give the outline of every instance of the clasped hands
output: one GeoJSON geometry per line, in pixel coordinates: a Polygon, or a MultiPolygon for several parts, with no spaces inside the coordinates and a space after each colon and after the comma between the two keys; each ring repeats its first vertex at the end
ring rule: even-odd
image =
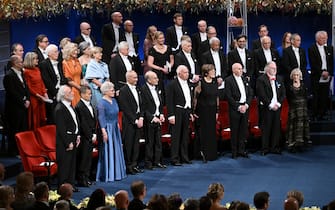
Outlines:
{"type": "MultiPolygon", "coordinates": [[[[66,150],[67,151],[72,151],[74,148],[74,144],[75,143],[71,142],[66,150]]],[[[79,146],[80,142],[80,136],[78,135],[76,141],[76,143],[75,147],[77,148],[79,146]]]]}

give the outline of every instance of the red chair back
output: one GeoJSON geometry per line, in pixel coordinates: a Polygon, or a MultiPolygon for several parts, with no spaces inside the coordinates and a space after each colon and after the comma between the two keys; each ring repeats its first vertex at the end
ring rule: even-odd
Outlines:
{"type": "Polygon", "coordinates": [[[261,129],[259,127],[259,119],[258,104],[257,99],[253,99],[251,102],[249,109],[249,133],[254,137],[261,137],[261,129]]]}
{"type": "Polygon", "coordinates": [[[161,126],[161,141],[164,143],[165,142],[169,144],[171,144],[171,135],[169,131],[169,126],[168,119],[167,108],[165,105],[163,108],[163,112],[165,119],[164,123],[161,126]]]}
{"type": "Polygon", "coordinates": [[[281,130],[284,134],[286,132],[287,128],[288,117],[289,107],[287,99],[285,98],[282,104],[280,116],[281,122],[281,130]]]}
{"type": "Polygon", "coordinates": [[[54,125],[45,125],[47,126],[43,126],[36,129],[36,136],[38,141],[43,149],[48,152],[50,159],[54,161],[56,160],[56,126],[54,125]]]}
{"type": "Polygon", "coordinates": [[[230,138],[231,133],[230,129],[229,110],[229,106],[227,101],[220,101],[219,104],[219,109],[217,130],[217,131],[220,137],[221,135],[222,140],[229,140],[230,138]]]}
{"type": "Polygon", "coordinates": [[[123,112],[119,111],[118,116],[118,123],[120,131],[122,131],[122,120],[123,112]]]}

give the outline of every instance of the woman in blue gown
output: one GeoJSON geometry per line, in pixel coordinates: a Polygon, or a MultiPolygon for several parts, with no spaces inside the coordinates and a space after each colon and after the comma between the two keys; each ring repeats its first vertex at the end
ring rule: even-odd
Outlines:
{"type": "Polygon", "coordinates": [[[109,182],[113,181],[120,180],[126,177],[126,169],[122,146],[122,142],[120,132],[118,125],[118,116],[119,108],[116,99],[114,98],[115,92],[113,83],[107,81],[101,85],[100,89],[103,95],[102,99],[98,103],[97,107],[98,115],[98,119],[100,124],[103,140],[99,145],[99,158],[98,162],[97,169],[96,181],[109,182]]]}

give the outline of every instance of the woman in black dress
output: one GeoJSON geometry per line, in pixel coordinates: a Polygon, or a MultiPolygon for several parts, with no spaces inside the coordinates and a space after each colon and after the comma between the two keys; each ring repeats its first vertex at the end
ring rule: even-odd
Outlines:
{"type": "Polygon", "coordinates": [[[155,34],[154,39],[155,37],[155,43],[153,47],[149,50],[148,61],[148,65],[157,75],[159,79],[158,87],[162,92],[163,98],[165,97],[164,80],[166,75],[170,73],[173,65],[174,63],[174,57],[170,46],[164,44],[165,40],[165,38],[163,32],[159,31],[158,30],[155,34]]]}
{"type": "Polygon", "coordinates": [[[195,94],[194,101],[194,111],[197,122],[198,120],[199,127],[200,153],[205,163],[208,160],[213,160],[217,159],[217,150],[216,127],[216,122],[218,115],[219,100],[218,93],[218,85],[216,81],[215,74],[215,66],[211,64],[206,64],[202,66],[202,72],[203,78],[198,84],[195,89],[194,94],[195,94]]]}
{"type": "Polygon", "coordinates": [[[287,98],[289,106],[288,123],[287,137],[288,143],[288,151],[291,152],[301,151],[303,146],[310,142],[309,127],[309,122],[307,104],[307,91],[302,81],[302,73],[300,69],[296,68],[291,71],[290,78],[292,81],[287,91],[287,98]]]}

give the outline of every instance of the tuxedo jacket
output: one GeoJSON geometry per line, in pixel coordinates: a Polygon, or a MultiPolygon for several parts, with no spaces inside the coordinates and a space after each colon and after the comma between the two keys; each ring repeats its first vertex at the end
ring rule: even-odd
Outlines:
{"type": "Polygon", "coordinates": [[[51,209],[50,206],[49,206],[44,203],[40,201],[35,201],[32,206],[28,207],[27,210],[38,210],[36,209],[41,210],[49,210],[51,209]]]}
{"type": "MultiPolygon", "coordinates": [[[[85,41],[85,40],[81,34],[79,35],[74,39],[74,43],[77,43],[79,45],[81,42],[85,41]]],[[[90,37],[90,38],[94,46],[97,46],[97,43],[95,39],[91,34],[90,37]]]]}
{"type": "Polygon", "coordinates": [[[200,34],[199,32],[195,32],[197,33],[192,34],[191,38],[192,42],[192,50],[194,53],[197,59],[200,59],[201,54],[198,54],[198,50],[202,41],[201,40],[200,34]]]}
{"type": "MultiPolygon", "coordinates": [[[[229,75],[232,74],[232,65],[235,63],[240,63],[243,67],[243,64],[240,56],[237,49],[234,49],[228,53],[228,63],[229,75]]],[[[246,71],[247,69],[246,75],[250,77],[252,77],[254,73],[254,60],[253,53],[249,50],[245,49],[246,61],[246,71]]]]}
{"type": "Polygon", "coordinates": [[[192,79],[194,75],[194,74],[199,75],[201,74],[200,70],[201,71],[199,63],[197,59],[196,58],[195,54],[192,52],[191,51],[191,56],[193,61],[195,65],[195,71],[193,75],[191,72],[191,67],[186,57],[185,53],[181,50],[174,56],[174,76],[176,70],[179,65],[184,65],[188,68],[189,72],[189,79],[192,79]]]}
{"type": "MultiPolygon", "coordinates": [[[[256,90],[259,101],[261,103],[266,107],[268,107],[270,105],[273,95],[271,84],[267,74],[263,74],[257,79],[256,86],[256,90]]],[[[277,75],[275,83],[277,95],[277,101],[282,104],[283,101],[286,96],[285,86],[283,81],[281,77],[277,75]]]]}
{"type": "MultiPolygon", "coordinates": [[[[221,78],[224,79],[228,76],[227,60],[225,55],[223,51],[221,50],[219,50],[219,55],[221,67],[221,78]]],[[[210,50],[208,50],[208,51],[202,54],[201,59],[201,65],[206,64],[211,64],[215,65],[214,60],[212,54],[210,50]]]]}
{"type": "Polygon", "coordinates": [[[132,201],[130,201],[128,208],[128,210],[142,210],[147,208],[147,206],[139,199],[134,198],[132,201]]]}
{"type": "MultiPolygon", "coordinates": [[[[125,75],[127,71],[126,67],[122,59],[120,54],[118,53],[117,55],[112,58],[109,65],[109,69],[110,81],[112,81],[115,86],[115,89],[118,90],[126,83],[126,79],[125,75]]],[[[132,69],[134,69],[134,63],[128,55],[128,58],[132,66],[132,69]]]]}
{"type": "MultiPolygon", "coordinates": [[[[229,75],[225,80],[225,91],[227,100],[229,104],[230,109],[236,111],[237,111],[240,104],[239,102],[241,97],[241,93],[238,86],[237,82],[233,75],[229,75]]],[[[252,90],[248,81],[245,77],[242,76],[242,80],[244,85],[246,95],[246,99],[245,103],[249,105],[249,108],[253,95],[253,94],[252,90]]]]}
{"type": "MultiPolygon", "coordinates": [[[[252,43],[252,48],[251,48],[253,51],[256,50],[260,48],[262,48],[261,42],[259,37],[258,39],[253,40],[252,43]]],[[[275,48],[275,44],[271,39],[271,48],[275,48]]]]}
{"type": "MultiPolygon", "coordinates": [[[[111,55],[113,52],[114,47],[116,43],[114,29],[112,23],[107,23],[109,24],[105,24],[102,29],[102,39],[103,57],[103,61],[108,64],[109,62],[110,64],[111,56],[111,55]]],[[[119,31],[119,42],[124,41],[126,41],[125,35],[123,30],[120,26],[119,31]]]]}
{"type": "Polygon", "coordinates": [[[199,46],[197,50],[197,53],[200,58],[202,58],[202,55],[206,52],[210,50],[210,46],[208,38],[207,40],[200,42],[199,46]]]}
{"type": "Polygon", "coordinates": [[[124,86],[120,88],[120,90],[118,100],[120,107],[120,109],[123,113],[122,123],[135,125],[136,118],[137,119],[139,119],[139,117],[144,117],[144,115],[142,105],[142,99],[140,91],[136,89],[138,94],[139,102],[139,108],[140,112],[137,112],[138,106],[134,97],[128,85],[124,85],[124,86]]]}
{"type": "Polygon", "coordinates": [[[132,37],[135,50],[135,51],[138,56],[139,42],[139,34],[132,32],[132,37]]]}
{"type": "MultiPolygon", "coordinates": [[[[254,51],[255,66],[255,70],[256,78],[263,74],[264,72],[264,68],[267,63],[263,49],[264,48],[260,48],[254,51]]],[[[280,68],[280,59],[279,54],[277,50],[273,48],[270,48],[271,52],[272,60],[273,61],[276,63],[278,71],[280,68]]]]}
{"type": "Polygon", "coordinates": [[[96,129],[97,121],[95,112],[93,107],[92,106],[93,112],[93,117],[91,114],[88,108],[81,99],[77,104],[75,108],[76,112],[80,122],[80,129],[81,139],[84,140],[88,140],[90,143],[92,140],[93,134],[97,133],[96,132],[96,129]]]}
{"type": "MultiPolygon", "coordinates": [[[[171,26],[166,29],[165,40],[166,44],[170,46],[171,48],[175,48],[176,49],[178,45],[177,35],[176,32],[174,24],[173,26],[171,26]]],[[[183,35],[189,35],[189,32],[187,27],[183,26],[182,27],[182,31],[183,35]]]]}
{"type": "MultiPolygon", "coordinates": [[[[40,63],[39,67],[40,69],[42,78],[44,83],[46,87],[49,98],[54,99],[56,98],[58,90],[56,87],[57,83],[57,77],[54,70],[51,62],[49,58],[46,59],[40,63]]],[[[65,77],[64,78],[62,62],[58,62],[58,67],[60,78],[60,85],[63,85],[67,83],[67,81],[65,77]]]]}
{"type": "MultiPolygon", "coordinates": [[[[176,78],[169,84],[167,88],[166,95],[168,113],[168,117],[175,116],[175,111],[176,107],[184,107],[186,102],[182,88],[177,78],[176,78]]],[[[190,87],[191,106],[193,105],[192,90],[190,84],[188,83],[189,89],[190,87]]]]}
{"type": "MultiPolygon", "coordinates": [[[[298,63],[294,52],[292,46],[283,49],[283,56],[281,62],[281,66],[283,71],[285,71],[281,74],[286,76],[285,77],[289,78],[290,74],[293,69],[298,68],[298,63]]],[[[305,51],[304,49],[300,47],[299,49],[300,63],[300,69],[305,76],[306,72],[307,63],[305,51]]]]}
{"type": "Polygon", "coordinates": [[[318,48],[316,44],[313,44],[308,50],[308,54],[309,62],[311,70],[311,79],[315,82],[319,81],[320,78],[323,71],[328,71],[330,75],[333,75],[334,63],[333,58],[334,60],[333,47],[334,46],[326,46],[324,47],[326,55],[327,67],[327,69],[322,69],[322,63],[321,56],[319,52],[318,48]]]}
{"type": "MultiPolygon", "coordinates": [[[[144,116],[147,123],[150,123],[153,118],[155,115],[156,109],[156,105],[153,97],[149,88],[148,84],[144,84],[141,88],[142,105],[144,112],[144,116]]],[[[161,96],[159,89],[157,92],[160,103],[159,109],[159,113],[162,114],[163,114],[163,107],[162,94],[161,96]]],[[[157,87],[156,88],[157,90],[157,87]]]]}
{"type": "Polygon", "coordinates": [[[41,51],[38,47],[37,47],[33,49],[33,53],[34,52],[37,54],[38,58],[38,63],[40,66],[40,64],[44,59],[45,61],[45,59],[42,52],[41,51]]]}

